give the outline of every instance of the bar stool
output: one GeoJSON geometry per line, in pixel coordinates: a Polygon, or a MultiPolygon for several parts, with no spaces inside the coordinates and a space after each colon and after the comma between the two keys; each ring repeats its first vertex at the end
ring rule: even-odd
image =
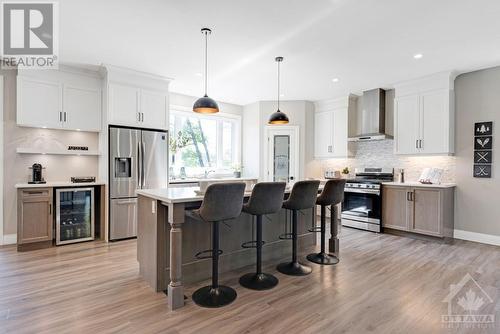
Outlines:
{"type": "Polygon", "coordinates": [[[256,241],[250,241],[243,244],[242,248],[256,248],[256,273],[248,273],[240,277],[239,282],[244,287],[255,290],[266,290],[275,287],[279,281],[275,276],[262,272],[262,247],[265,243],[262,239],[262,216],[268,214],[279,212],[283,203],[284,191],[286,186],[286,182],[262,182],[256,184],[253,189],[248,203],[244,204],[242,211],[256,217],[256,241]]]}
{"type": "Polygon", "coordinates": [[[236,218],[240,215],[242,209],[245,187],[245,183],[241,182],[235,182],[233,183],[222,183],[209,185],[206,190],[200,209],[194,211],[193,213],[201,218],[202,221],[212,223],[212,249],[195,254],[197,258],[212,258],[212,284],[201,288],[195,291],[192,296],[193,301],[199,306],[212,308],[224,306],[229,304],[235,300],[237,295],[235,290],[227,286],[219,285],[218,280],[219,275],[218,270],[219,256],[223,253],[219,248],[219,222],[236,218]],[[207,256],[202,256],[203,253],[212,253],[207,256]]]}
{"type": "Polygon", "coordinates": [[[292,214],[292,261],[290,262],[282,263],[277,266],[277,270],[283,274],[295,276],[303,276],[311,273],[312,270],[310,266],[306,266],[298,262],[297,257],[297,249],[298,237],[297,233],[298,217],[298,211],[301,210],[314,208],[320,181],[316,180],[309,180],[307,181],[300,181],[295,183],[288,199],[283,204],[283,208],[291,210],[292,214]]]}
{"type": "Polygon", "coordinates": [[[332,265],[340,262],[337,256],[326,253],[325,241],[326,227],[326,207],[331,205],[332,235],[335,239],[337,236],[337,230],[335,225],[337,224],[334,207],[343,201],[344,197],[344,189],[346,181],[345,179],[333,179],[327,181],[320,195],[317,197],[316,204],[321,206],[320,229],[318,230],[314,228],[308,231],[313,232],[321,232],[321,249],[319,253],[313,253],[306,256],[308,260],[314,263],[325,265],[332,265]]]}

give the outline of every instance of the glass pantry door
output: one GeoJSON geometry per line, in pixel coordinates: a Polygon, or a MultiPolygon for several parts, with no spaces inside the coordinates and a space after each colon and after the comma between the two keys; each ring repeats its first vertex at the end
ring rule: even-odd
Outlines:
{"type": "Polygon", "coordinates": [[[56,244],[58,245],[83,241],[94,240],[94,188],[73,188],[71,189],[56,189],[56,244]]]}

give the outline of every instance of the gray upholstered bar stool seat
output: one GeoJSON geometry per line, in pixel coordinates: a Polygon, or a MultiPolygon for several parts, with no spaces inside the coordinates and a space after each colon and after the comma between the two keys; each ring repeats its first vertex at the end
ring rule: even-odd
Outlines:
{"type": "Polygon", "coordinates": [[[225,183],[213,184],[207,187],[201,207],[194,212],[204,222],[212,223],[212,249],[208,251],[198,253],[197,256],[206,252],[210,252],[212,260],[212,284],[201,288],[195,291],[192,296],[193,301],[197,304],[204,307],[219,307],[227,305],[234,301],[237,295],[235,290],[230,287],[219,285],[218,280],[218,268],[219,256],[222,252],[219,248],[219,222],[236,218],[241,214],[245,188],[245,183],[241,182],[235,182],[231,183],[225,183]]]}
{"type": "Polygon", "coordinates": [[[299,263],[297,259],[298,243],[298,234],[297,230],[298,224],[298,210],[312,209],[315,205],[320,181],[316,180],[308,180],[306,181],[300,181],[295,183],[288,199],[283,204],[283,208],[287,209],[292,211],[292,261],[290,262],[282,263],[277,266],[277,270],[286,275],[299,276],[310,274],[312,270],[311,267],[299,263]]]}
{"type": "MultiPolygon", "coordinates": [[[[330,205],[331,209],[332,230],[331,232],[333,237],[337,238],[337,231],[336,220],[334,207],[343,201],[344,197],[344,188],[346,183],[346,179],[333,179],[327,181],[320,195],[317,197],[316,204],[321,207],[320,228],[319,232],[321,233],[321,249],[319,253],[313,253],[308,255],[307,258],[310,261],[318,264],[329,265],[335,264],[339,262],[338,257],[332,254],[326,253],[325,241],[326,227],[326,207],[330,205]]],[[[317,232],[315,229],[310,231],[317,232]]]]}
{"type": "Polygon", "coordinates": [[[241,285],[247,288],[255,290],[266,290],[275,287],[278,283],[278,279],[273,275],[262,272],[262,247],[264,243],[262,239],[262,216],[279,212],[282,206],[286,184],[283,182],[262,182],[256,184],[253,189],[250,199],[243,207],[243,212],[247,213],[256,217],[256,239],[255,243],[256,253],[256,272],[246,274],[240,277],[239,281],[241,285]]]}

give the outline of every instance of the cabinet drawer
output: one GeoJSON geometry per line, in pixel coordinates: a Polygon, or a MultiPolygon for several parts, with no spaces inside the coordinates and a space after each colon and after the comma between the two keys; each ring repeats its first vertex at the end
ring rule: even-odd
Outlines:
{"type": "Polygon", "coordinates": [[[30,189],[22,190],[22,195],[21,193],[22,198],[44,197],[50,197],[51,195],[51,189],[47,188],[32,188],[34,189],[30,189]]]}

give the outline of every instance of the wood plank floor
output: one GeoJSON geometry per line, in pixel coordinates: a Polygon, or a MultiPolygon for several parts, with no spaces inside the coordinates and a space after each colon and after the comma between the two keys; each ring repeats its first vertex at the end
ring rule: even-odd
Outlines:
{"type": "MultiPolygon", "coordinates": [[[[290,277],[277,273],[273,265],[266,268],[280,278],[280,285],[271,291],[255,292],[239,287],[237,283],[240,274],[251,269],[223,274],[224,283],[236,288],[239,296],[234,303],[222,309],[205,309],[198,307],[189,299],[185,308],[174,312],[168,312],[165,295],[153,292],[139,277],[136,259],[136,244],[134,240],[108,244],[102,243],[88,243],[22,253],[17,253],[14,247],[0,248],[0,333],[288,333],[500,333],[500,248],[462,241],[446,244],[385,234],[377,234],[343,228],[341,242],[341,262],[335,266],[313,266],[313,273],[306,277],[290,277]],[[494,328],[472,329],[448,329],[442,327],[441,315],[447,313],[447,304],[442,302],[448,293],[450,284],[459,282],[466,273],[470,273],[494,301],[482,309],[484,314],[496,314],[494,328]]],[[[200,285],[187,287],[188,296],[200,285]]]]}

